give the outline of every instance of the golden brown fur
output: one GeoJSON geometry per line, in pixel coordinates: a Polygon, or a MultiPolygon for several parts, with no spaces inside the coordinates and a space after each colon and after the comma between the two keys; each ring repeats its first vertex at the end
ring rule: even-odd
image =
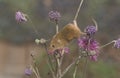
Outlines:
{"type": "Polygon", "coordinates": [[[61,31],[60,29],[60,32],[53,36],[53,37],[50,43],[49,51],[52,52],[57,49],[65,47],[69,42],[75,38],[78,38],[84,33],[82,32],[81,31],[76,24],[70,23],[71,24],[67,24],[61,31]]]}

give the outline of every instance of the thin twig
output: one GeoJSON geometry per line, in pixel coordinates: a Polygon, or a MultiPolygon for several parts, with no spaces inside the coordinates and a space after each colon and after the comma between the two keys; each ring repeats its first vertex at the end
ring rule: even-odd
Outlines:
{"type": "Polygon", "coordinates": [[[61,59],[57,58],[58,70],[58,78],[61,78],[61,67],[60,60],[61,59]]]}
{"type": "Polygon", "coordinates": [[[40,78],[37,73],[33,66],[31,65],[32,70],[34,73],[36,77],[36,78],[40,78]]]}
{"type": "Polygon", "coordinates": [[[61,78],[61,55],[60,57],[59,53],[58,51],[56,55],[55,53],[55,57],[54,55],[56,62],[56,78],[61,78]]]}
{"type": "MultiPolygon", "coordinates": [[[[62,59],[60,55],[60,58],[57,57],[57,55],[55,55],[56,63],[56,73],[57,71],[56,76],[57,78],[61,78],[61,67],[63,57],[62,59]]],[[[57,22],[56,25],[56,35],[59,31],[59,27],[57,22]]],[[[61,52],[60,51],[60,53],[61,53],[61,52]]],[[[59,53],[58,52],[58,54],[59,54],[59,53]]]]}
{"type": "Polygon", "coordinates": [[[78,8],[74,18],[74,20],[76,20],[78,16],[80,10],[84,0],[81,0],[81,1],[78,8]]]}
{"type": "Polygon", "coordinates": [[[60,65],[62,65],[62,63],[64,56],[65,51],[64,48],[61,52],[61,56],[60,65]]]}
{"type": "Polygon", "coordinates": [[[68,65],[66,69],[62,72],[61,77],[63,77],[74,64],[80,59],[81,59],[81,56],[77,57],[70,65],[68,65]]]}
{"type": "Polygon", "coordinates": [[[100,49],[105,47],[115,42],[114,40],[106,44],[101,46],[100,49]]]}
{"type": "Polygon", "coordinates": [[[35,70],[36,68],[36,73],[37,73],[39,78],[41,78],[39,71],[36,65],[35,70]]]}

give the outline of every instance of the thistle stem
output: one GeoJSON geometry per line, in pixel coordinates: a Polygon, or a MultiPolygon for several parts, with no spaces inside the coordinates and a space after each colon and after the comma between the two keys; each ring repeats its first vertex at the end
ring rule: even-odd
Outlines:
{"type": "Polygon", "coordinates": [[[81,59],[82,56],[80,56],[76,58],[71,64],[66,67],[66,69],[62,72],[61,77],[63,77],[68,71],[77,61],[81,59]]]}
{"type": "Polygon", "coordinates": [[[106,44],[101,46],[100,49],[105,47],[115,42],[114,40],[106,44]]]}
{"type": "Polygon", "coordinates": [[[77,68],[78,70],[78,65],[80,60],[79,59],[76,63],[75,68],[73,75],[73,78],[76,78],[77,68]]]}
{"type": "Polygon", "coordinates": [[[56,33],[60,32],[59,31],[59,27],[57,23],[56,25],[56,33]]]}
{"type": "Polygon", "coordinates": [[[86,58],[85,63],[85,67],[83,71],[83,74],[81,78],[85,78],[87,68],[88,62],[88,58],[86,58]]]}

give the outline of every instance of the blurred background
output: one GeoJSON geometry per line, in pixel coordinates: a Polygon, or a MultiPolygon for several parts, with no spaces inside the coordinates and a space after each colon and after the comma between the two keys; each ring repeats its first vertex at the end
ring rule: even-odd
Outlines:
{"type": "MultiPolygon", "coordinates": [[[[48,74],[50,71],[45,62],[47,57],[44,50],[42,46],[40,44],[39,46],[34,43],[35,38],[41,39],[40,38],[50,39],[55,33],[55,24],[50,22],[48,18],[48,12],[52,10],[56,10],[60,12],[62,17],[61,18],[59,25],[59,29],[60,29],[65,25],[73,20],[76,11],[79,4],[80,0],[0,0],[0,78],[26,78],[26,76],[24,76],[24,70],[26,66],[30,64],[30,53],[33,52],[38,55],[40,67],[40,72],[42,77],[45,78],[50,78],[49,74],[48,74]],[[20,23],[16,22],[15,17],[15,12],[17,11],[21,11],[29,16],[34,24],[37,30],[39,35],[36,35],[31,23],[29,21],[26,23],[20,23]]],[[[82,31],[84,31],[84,28],[89,25],[94,25],[91,19],[93,17],[97,22],[99,27],[99,31],[97,33],[95,37],[99,41],[101,45],[105,44],[111,41],[120,37],[120,0],[84,0],[84,2],[78,17],[78,24],[82,31]]],[[[86,74],[86,78],[120,78],[120,49],[114,49],[112,45],[109,45],[102,50],[98,60],[99,61],[95,62],[89,61],[86,74]]],[[[68,65],[76,55],[77,54],[73,51],[76,51],[76,44],[74,44],[74,40],[73,42],[71,42],[72,46],[70,46],[71,51],[70,55],[66,55],[64,66],[68,65]]],[[[80,78],[81,74],[81,73],[84,69],[84,63],[85,62],[81,63],[78,70],[77,77],[80,78]]],[[[67,78],[72,76],[71,72],[72,73],[73,69],[71,69],[65,76],[64,78],[67,78]]]]}

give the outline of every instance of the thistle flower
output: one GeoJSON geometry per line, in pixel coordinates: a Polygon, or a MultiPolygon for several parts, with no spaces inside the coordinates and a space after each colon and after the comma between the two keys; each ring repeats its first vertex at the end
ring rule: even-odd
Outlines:
{"type": "Polygon", "coordinates": [[[23,13],[19,11],[17,11],[15,15],[15,17],[16,21],[21,22],[26,22],[27,20],[26,15],[23,13]]]}
{"type": "Polygon", "coordinates": [[[92,36],[90,35],[94,35],[97,30],[95,26],[87,26],[84,31],[88,34],[86,35],[92,36]]]}
{"type": "Polygon", "coordinates": [[[86,37],[82,37],[78,39],[78,43],[79,47],[85,49],[90,50],[94,50],[98,49],[99,45],[98,47],[98,42],[94,39],[90,39],[86,37]]]}
{"type": "Polygon", "coordinates": [[[25,75],[30,76],[32,74],[32,70],[30,68],[26,68],[25,71],[25,75]]]}
{"type": "Polygon", "coordinates": [[[120,48],[120,38],[114,41],[114,47],[116,48],[120,48]]]}
{"type": "Polygon", "coordinates": [[[59,21],[61,16],[59,12],[57,11],[51,11],[48,13],[49,19],[53,22],[58,23],[58,21],[59,21]]]}
{"type": "Polygon", "coordinates": [[[98,60],[97,59],[98,53],[99,55],[99,51],[98,48],[99,50],[99,45],[97,41],[95,39],[91,39],[85,36],[86,37],[82,37],[78,39],[78,46],[82,49],[90,53],[87,53],[90,55],[90,59],[94,61],[98,60]]]}

